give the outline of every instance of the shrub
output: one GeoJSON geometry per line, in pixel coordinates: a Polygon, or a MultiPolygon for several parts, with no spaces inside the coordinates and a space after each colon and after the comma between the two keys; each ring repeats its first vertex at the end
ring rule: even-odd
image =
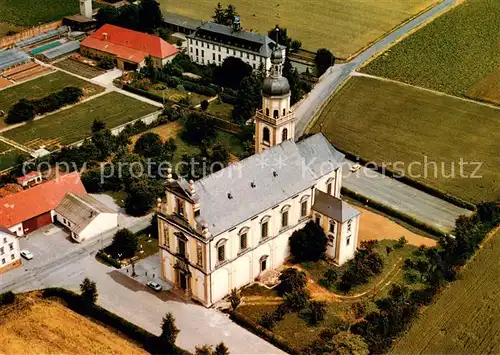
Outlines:
{"type": "Polygon", "coordinates": [[[175,318],[172,313],[168,312],[163,319],[161,327],[162,328],[162,332],[160,336],[160,342],[166,346],[171,347],[174,345],[179,331],[175,324],[175,318]]]}
{"type": "Polygon", "coordinates": [[[106,263],[116,268],[120,269],[122,266],[120,262],[116,259],[110,256],[102,250],[99,250],[96,255],[96,257],[100,259],[106,263]]]}
{"type": "Polygon", "coordinates": [[[290,293],[294,291],[299,291],[305,288],[307,283],[307,279],[306,274],[302,271],[300,271],[295,268],[288,268],[281,272],[279,277],[280,283],[277,287],[277,290],[280,295],[284,295],[286,293],[290,293]]]}
{"type": "Polygon", "coordinates": [[[209,102],[206,100],[202,100],[200,104],[200,105],[202,111],[206,111],[207,110],[209,106],[209,102]]]}
{"type": "Polygon", "coordinates": [[[0,294],[0,305],[5,305],[14,303],[16,295],[11,291],[9,291],[2,294],[0,294]]]}
{"type": "Polygon", "coordinates": [[[366,313],[367,305],[365,302],[357,302],[352,304],[352,310],[354,315],[356,319],[362,318],[366,313]]]}
{"type": "Polygon", "coordinates": [[[9,111],[5,122],[9,124],[13,124],[33,120],[35,116],[36,110],[35,112],[35,107],[32,101],[24,98],[17,103],[12,106],[9,111]]]}
{"type": "Polygon", "coordinates": [[[160,156],[163,152],[163,143],[160,136],[158,134],[151,132],[147,132],[140,136],[140,137],[136,142],[134,146],[134,153],[141,155],[147,158],[150,158],[160,156]]]}
{"type": "Polygon", "coordinates": [[[121,254],[121,258],[126,258],[133,257],[138,249],[138,240],[136,235],[127,229],[124,228],[117,231],[113,237],[113,241],[111,245],[111,249],[115,255],[120,256],[121,254]]]}
{"type": "Polygon", "coordinates": [[[98,66],[103,69],[107,70],[112,69],[114,68],[114,64],[113,60],[109,57],[104,57],[98,62],[98,66]]]}
{"type": "Polygon", "coordinates": [[[310,315],[310,323],[314,325],[319,323],[319,322],[323,321],[326,314],[326,302],[324,301],[312,301],[309,303],[310,315]]]}
{"type": "Polygon", "coordinates": [[[231,290],[230,299],[231,306],[234,312],[237,308],[241,302],[241,297],[239,293],[236,288],[234,288],[231,290]]]}
{"type": "Polygon", "coordinates": [[[338,273],[336,269],[330,268],[325,273],[323,278],[320,282],[326,287],[329,288],[334,285],[338,278],[338,273]]]}
{"type": "Polygon", "coordinates": [[[259,325],[269,330],[272,330],[274,327],[276,322],[273,314],[269,312],[265,312],[261,317],[259,323],[259,325]]]}
{"type": "Polygon", "coordinates": [[[307,305],[310,298],[310,294],[309,293],[306,289],[302,289],[302,290],[290,292],[291,293],[285,293],[284,298],[284,303],[288,309],[292,310],[293,311],[298,311],[305,308],[307,305]]]}
{"type": "Polygon", "coordinates": [[[403,236],[399,238],[397,242],[394,246],[395,248],[400,249],[404,247],[407,243],[407,241],[405,237],[403,236]]]}
{"type": "Polygon", "coordinates": [[[358,285],[366,283],[370,277],[381,273],[383,269],[383,259],[378,253],[372,250],[362,249],[358,249],[354,258],[348,262],[348,269],[344,272],[338,285],[339,289],[346,292],[350,291],[352,287],[358,285]]]}
{"type": "Polygon", "coordinates": [[[323,230],[319,225],[312,221],[307,223],[305,227],[294,232],[290,238],[289,242],[290,244],[290,251],[297,261],[315,261],[322,257],[326,251],[327,239],[323,230]]]}
{"type": "Polygon", "coordinates": [[[89,303],[95,304],[97,300],[98,295],[97,290],[96,283],[87,278],[86,277],[80,285],[81,295],[83,300],[89,303]]]}

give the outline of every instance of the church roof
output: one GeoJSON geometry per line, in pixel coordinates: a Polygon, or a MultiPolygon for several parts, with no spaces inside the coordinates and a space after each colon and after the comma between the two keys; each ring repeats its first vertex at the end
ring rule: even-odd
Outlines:
{"type": "Polygon", "coordinates": [[[352,207],[347,203],[333,196],[318,190],[316,192],[314,204],[312,207],[313,210],[318,212],[338,222],[342,223],[347,221],[351,219],[360,214],[360,212],[352,207]]]}
{"type": "Polygon", "coordinates": [[[195,191],[199,198],[200,208],[200,215],[197,219],[199,223],[208,225],[209,231],[215,236],[276,205],[313,186],[318,178],[330,173],[341,166],[344,155],[334,149],[322,134],[318,133],[297,143],[289,140],[255,155],[251,156],[220,171],[197,181],[195,185],[195,191]]]}

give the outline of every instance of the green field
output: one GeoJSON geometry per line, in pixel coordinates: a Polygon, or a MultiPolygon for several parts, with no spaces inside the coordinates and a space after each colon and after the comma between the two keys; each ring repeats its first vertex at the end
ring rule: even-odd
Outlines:
{"type": "Polygon", "coordinates": [[[59,62],[52,64],[55,66],[86,78],[91,79],[96,77],[105,73],[106,71],[96,67],[93,67],[84,63],[79,62],[75,60],[70,59],[66,59],[59,62]]]}
{"type": "Polygon", "coordinates": [[[487,102],[493,104],[500,105],[500,68],[494,72],[484,78],[475,84],[467,90],[466,95],[469,98],[487,102]]]}
{"type": "MultiPolygon", "coordinates": [[[[312,127],[313,132],[322,131],[336,147],[377,163],[384,163],[393,170],[404,171],[405,175],[472,202],[500,198],[500,185],[499,181],[500,159],[498,142],[500,142],[500,109],[474,103],[391,82],[356,75],[348,81],[343,88],[334,95],[312,127]],[[477,174],[483,178],[460,178],[460,159],[464,162],[483,162],[477,174]],[[450,177],[453,165],[455,178],[450,177]]],[[[463,165],[463,175],[471,176],[477,165],[463,165]]]]}
{"type": "Polygon", "coordinates": [[[21,155],[23,156],[28,155],[23,152],[5,143],[0,141],[0,171],[1,171],[10,167],[16,162],[18,156],[21,155]]]}
{"type": "Polygon", "coordinates": [[[86,97],[94,95],[105,90],[102,86],[97,85],[60,71],[57,71],[51,74],[45,75],[18,85],[8,87],[0,91],[0,110],[4,110],[6,112],[16,103],[22,98],[31,99],[35,99],[44,97],[54,92],[61,90],[66,87],[73,86],[82,88],[86,97]]]}
{"type": "MultiPolygon", "coordinates": [[[[296,0],[291,0],[284,2],[260,0],[235,0],[231,1],[221,1],[222,5],[234,4],[241,18],[243,28],[256,31],[265,34],[277,24],[288,29],[288,35],[302,41],[304,48],[315,52],[319,48],[324,47],[328,48],[339,58],[346,58],[353,54],[414,15],[433,4],[438,0],[393,0],[389,1],[369,0],[331,0],[327,1],[317,0],[302,1],[296,0]]],[[[211,20],[217,0],[160,0],[163,9],[196,19],[211,20]]]]}
{"type": "Polygon", "coordinates": [[[20,143],[34,148],[38,145],[45,144],[50,148],[75,142],[89,136],[91,123],[96,119],[104,121],[109,129],[133,120],[158,110],[157,107],[116,92],[111,92],[86,102],[58,112],[20,127],[4,132],[4,136],[20,143]]]}
{"type": "Polygon", "coordinates": [[[483,78],[500,68],[500,0],[467,0],[463,4],[432,22],[387,51],[361,70],[372,75],[380,76],[460,96],[465,96],[468,89],[483,78]]]}
{"type": "Polygon", "coordinates": [[[36,26],[40,24],[57,20],[67,15],[71,15],[79,13],[79,0],[0,0],[0,21],[2,21],[19,26],[36,26]]]}
{"type": "Polygon", "coordinates": [[[500,264],[498,260],[500,253],[500,233],[497,233],[490,242],[486,244],[484,248],[478,251],[475,257],[460,275],[459,279],[453,283],[440,294],[435,302],[425,310],[423,314],[418,317],[413,325],[392,350],[392,354],[500,354],[500,264]]]}

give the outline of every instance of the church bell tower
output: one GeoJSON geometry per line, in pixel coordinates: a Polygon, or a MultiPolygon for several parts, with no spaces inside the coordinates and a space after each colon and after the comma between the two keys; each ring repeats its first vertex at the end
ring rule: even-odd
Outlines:
{"type": "Polygon", "coordinates": [[[279,144],[289,139],[294,139],[295,131],[295,124],[294,115],[291,109],[290,100],[291,94],[288,80],[282,76],[283,62],[284,60],[283,51],[277,46],[271,54],[271,67],[269,76],[264,79],[262,91],[262,110],[257,111],[255,118],[255,150],[257,154],[268,148],[279,144]]]}

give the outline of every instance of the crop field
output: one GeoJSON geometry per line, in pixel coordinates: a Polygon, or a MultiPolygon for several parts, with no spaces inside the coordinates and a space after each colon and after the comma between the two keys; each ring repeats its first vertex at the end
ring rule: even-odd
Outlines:
{"type": "Polygon", "coordinates": [[[32,294],[18,296],[15,304],[0,307],[0,317],[1,321],[0,334],[0,353],[7,354],[54,354],[58,353],[72,354],[148,354],[145,350],[111,329],[96,323],[70,310],[63,305],[55,301],[42,299],[32,293],[32,294]]]}
{"type": "Polygon", "coordinates": [[[56,72],[31,80],[21,84],[9,87],[0,91],[0,110],[8,111],[12,105],[18,102],[21,98],[32,99],[42,98],[52,93],[63,89],[68,86],[73,86],[82,88],[86,97],[91,96],[104,91],[103,87],[97,85],[60,71],[56,71],[56,72]]]}
{"type": "Polygon", "coordinates": [[[47,116],[41,119],[3,133],[4,136],[32,148],[37,148],[41,145],[46,145],[49,149],[68,144],[78,141],[90,135],[90,126],[95,119],[101,120],[105,122],[108,128],[112,128],[136,119],[153,112],[158,111],[157,107],[116,92],[111,92],[91,100],[47,116]]]}
{"type": "Polygon", "coordinates": [[[66,59],[61,61],[54,64],[57,67],[68,71],[86,78],[91,79],[96,77],[105,73],[105,71],[101,69],[90,66],[72,59],[66,59]]]}
{"type": "MultiPolygon", "coordinates": [[[[298,1],[235,0],[231,1],[221,1],[221,5],[234,4],[241,19],[243,28],[265,34],[277,24],[288,29],[288,36],[302,41],[304,48],[315,52],[318,48],[327,47],[339,58],[346,58],[377,39],[403,22],[428,7],[438,2],[437,0],[395,0],[389,1],[367,0],[334,0],[324,1],[320,0],[298,1]]],[[[162,7],[166,10],[196,19],[210,20],[218,1],[212,0],[160,0],[162,7]]]]}
{"type": "Polygon", "coordinates": [[[465,96],[469,88],[500,67],[500,57],[499,53],[500,43],[500,0],[467,0],[449,12],[440,17],[394,46],[366,66],[362,71],[372,75],[381,76],[411,84],[436,90],[459,96],[465,96]]]}
{"type": "Polygon", "coordinates": [[[27,154],[5,143],[0,141],[0,171],[1,171],[10,167],[15,163],[18,156],[21,155],[25,155],[27,154]]]}
{"type": "Polygon", "coordinates": [[[67,15],[71,15],[79,13],[79,4],[78,0],[0,0],[0,21],[4,21],[17,26],[36,26],[40,24],[57,20],[67,15]]]}
{"type": "Polygon", "coordinates": [[[475,84],[467,90],[466,96],[472,99],[483,101],[494,104],[500,105],[500,68],[494,72],[484,78],[475,84]]]}
{"type": "Polygon", "coordinates": [[[466,267],[460,275],[459,279],[437,296],[437,300],[420,315],[410,329],[395,346],[392,354],[500,354],[500,279],[500,264],[497,259],[500,252],[500,231],[494,236],[466,267]]]}
{"type": "Polygon", "coordinates": [[[484,105],[474,103],[392,82],[361,76],[354,76],[332,98],[312,127],[313,132],[322,131],[335,147],[380,164],[384,165],[400,173],[472,202],[500,198],[500,186],[499,182],[500,158],[498,151],[498,143],[500,139],[500,110],[484,105]]]}

